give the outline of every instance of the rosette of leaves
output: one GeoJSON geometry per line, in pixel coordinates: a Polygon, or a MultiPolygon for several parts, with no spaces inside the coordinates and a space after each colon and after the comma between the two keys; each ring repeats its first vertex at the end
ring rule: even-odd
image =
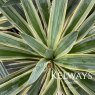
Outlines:
{"type": "MultiPolygon", "coordinates": [[[[5,61],[13,61],[18,62],[10,65],[14,68],[21,67],[19,70],[14,72],[10,74],[6,74],[6,77],[1,78],[0,81],[0,95],[95,95],[95,40],[95,26],[94,28],[95,20],[95,11],[91,11],[95,5],[95,0],[80,0],[77,2],[72,6],[73,2],[72,0],[14,0],[16,1],[10,0],[10,1],[6,3],[6,0],[0,0],[0,4],[1,6],[2,4],[1,11],[15,28],[19,30],[19,37],[10,35],[11,34],[0,33],[0,60],[5,61]],[[76,79],[68,76],[68,73],[78,73],[76,72],[83,73],[87,73],[91,74],[92,78],[88,79],[88,76],[85,77],[85,79],[80,79],[80,77],[76,79]],[[19,5],[23,11],[21,11],[25,14],[23,15],[12,5],[20,3],[19,4],[19,5]],[[68,79],[64,79],[59,73],[63,75],[67,74],[68,79]],[[59,72],[57,73],[54,72],[59,72]]],[[[2,69],[4,73],[6,70],[2,69]]]]}

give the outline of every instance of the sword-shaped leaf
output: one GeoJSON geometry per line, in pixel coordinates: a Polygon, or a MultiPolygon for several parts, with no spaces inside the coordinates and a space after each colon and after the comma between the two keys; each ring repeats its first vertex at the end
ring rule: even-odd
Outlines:
{"type": "Polygon", "coordinates": [[[20,93],[18,92],[22,90],[27,86],[25,84],[27,81],[32,71],[31,67],[32,69],[32,66],[29,66],[16,72],[10,75],[9,75],[1,80],[0,81],[0,94],[3,95],[15,95],[11,93],[14,93],[15,90],[15,94],[20,93]]]}
{"type": "MultiPolygon", "coordinates": [[[[2,49],[0,49],[0,60],[6,60],[19,59],[24,59],[28,58],[31,59],[34,55],[21,52],[17,51],[11,50],[11,47],[10,50],[2,49]]],[[[15,48],[15,50],[16,50],[16,49],[15,48]]]]}
{"type": "Polygon", "coordinates": [[[72,48],[75,43],[76,39],[77,41],[78,31],[74,31],[76,32],[72,32],[67,35],[62,39],[58,45],[57,49],[55,51],[55,56],[57,56],[58,57],[68,53],[72,48]]]}
{"type": "Polygon", "coordinates": [[[67,26],[66,27],[65,31],[66,33],[70,33],[72,31],[76,31],[80,26],[86,18],[93,7],[95,3],[95,0],[80,0],[80,1],[72,16],[70,19],[70,20],[67,26]]]}
{"type": "Polygon", "coordinates": [[[94,25],[95,21],[95,11],[86,19],[87,20],[83,22],[85,23],[81,24],[81,27],[77,30],[79,31],[78,40],[80,40],[84,38],[89,32],[89,29],[94,25]]]}
{"type": "Polygon", "coordinates": [[[30,77],[27,83],[29,85],[33,84],[35,81],[36,83],[36,81],[42,74],[47,66],[47,64],[50,62],[44,59],[41,59],[37,64],[32,73],[30,76],[30,77]]]}
{"type": "Polygon", "coordinates": [[[45,42],[46,35],[43,29],[42,24],[36,9],[34,5],[32,0],[21,0],[22,5],[25,12],[26,18],[28,22],[28,26],[29,24],[31,28],[33,33],[34,37],[37,38],[39,37],[41,40],[45,42]]]}
{"type": "Polygon", "coordinates": [[[48,5],[49,1],[47,0],[35,0],[36,3],[39,11],[44,25],[44,29],[48,30],[47,29],[49,18],[49,10],[48,5]]]}
{"type": "Polygon", "coordinates": [[[7,76],[9,74],[2,61],[0,63],[0,74],[1,78],[3,78],[7,76]]]}
{"type": "Polygon", "coordinates": [[[42,94],[43,95],[56,95],[57,91],[56,92],[57,88],[57,79],[52,78],[49,82],[42,94]]]}
{"type": "Polygon", "coordinates": [[[14,48],[21,49],[23,51],[29,52],[30,53],[34,53],[31,51],[34,51],[30,48],[32,47],[30,47],[25,43],[23,39],[18,38],[5,33],[2,33],[1,31],[0,36],[0,44],[2,45],[9,46],[14,48]]]}
{"type": "Polygon", "coordinates": [[[65,19],[67,6],[68,0],[60,0],[60,2],[57,0],[53,0],[51,9],[50,14],[49,22],[48,29],[48,34],[47,32],[48,36],[48,46],[53,49],[57,46],[55,45],[59,43],[58,42],[63,31],[63,27],[65,19]]]}
{"type": "Polygon", "coordinates": [[[16,1],[10,0],[9,0],[2,6],[7,6],[16,4],[20,3],[20,0],[14,0],[16,1]]]}
{"type": "Polygon", "coordinates": [[[66,54],[68,55],[64,55],[64,56],[57,59],[55,59],[55,62],[62,64],[64,68],[65,67],[71,69],[77,70],[88,71],[95,71],[95,55],[93,54],[66,54]]]}
{"type": "MultiPolygon", "coordinates": [[[[27,23],[20,14],[16,11],[14,7],[10,6],[6,7],[0,7],[0,9],[2,12],[9,20],[12,24],[13,25],[19,30],[21,30],[19,31],[27,34],[32,35],[31,29],[27,23]]],[[[0,4],[3,5],[5,2],[2,0],[0,0],[0,4]]]]}
{"type": "Polygon", "coordinates": [[[71,53],[89,53],[95,50],[95,35],[91,35],[93,36],[90,36],[84,39],[75,45],[71,51],[71,53]]]}
{"type": "Polygon", "coordinates": [[[45,56],[45,53],[47,48],[42,42],[37,40],[30,36],[26,34],[21,33],[22,38],[26,41],[26,42],[33,50],[37,52],[43,56],[45,56]]]}

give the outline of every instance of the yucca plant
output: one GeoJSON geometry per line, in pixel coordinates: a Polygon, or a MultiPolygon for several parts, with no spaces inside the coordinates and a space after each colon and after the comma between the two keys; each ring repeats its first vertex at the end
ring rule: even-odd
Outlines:
{"type": "Polygon", "coordinates": [[[0,60],[3,61],[8,61],[6,62],[12,61],[16,63],[9,64],[10,68],[16,68],[20,67],[18,71],[14,71],[10,73],[6,69],[1,63],[1,66],[2,70],[0,69],[3,76],[0,80],[0,95],[95,95],[95,25],[94,27],[95,21],[95,11],[91,12],[91,11],[95,5],[95,0],[74,0],[78,3],[72,4],[73,0],[15,0],[11,0],[6,3],[7,0],[0,0],[1,9],[0,7],[1,12],[5,15],[13,26],[19,31],[19,35],[18,36],[14,36],[9,34],[4,33],[0,33],[0,60]],[[22,14],[24,12],[23,16],[14,6],[14,4],[18,4],[18,2],[21,9],[23,8],[22,14]],[[70,78],[70,74],[74,74],[77,76],[71,76],[70,78]]]}

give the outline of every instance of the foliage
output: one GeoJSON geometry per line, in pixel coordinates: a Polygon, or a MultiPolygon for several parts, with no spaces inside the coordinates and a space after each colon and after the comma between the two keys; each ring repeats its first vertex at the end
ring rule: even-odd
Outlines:
{"type": "MultiPolygon", "coordinates": [[[[7,3],[7,0],[0,0],[0,5],[1,5],[0,9],[4,16],[6,16],[8,20],[11,24],[13,26],[19,31],[19,35],[17,34],[4,33],[0,33],[0,60],[9,62],[12,61],[15,63],[11,63],[7,64],[7,70],[1,62],[0,66],[0,74],[2,74],[2,76],[0,80],[0,95],[58,95],[95,95],[95,59],[95,25],[94,27],[95,21],[95,11],[92,10],[95,6],[95,0],[14,0],[16,1],[10,0],[7,3]],[[69,77],[68,73],[79,73],[86,73],[90,74],[93,78],[88,79],[88,75],[84,79],[80,79],[80,75],[78,79],[70,77],[69,77]],[[59,79],[59,73],[62,74],[62,75],[67,74],[67,79],[60,77],[62,79],[59,79]],[[15,69],[10,74],[9,70],[11,69],[15,69]],[[52,75],[54,74],[55,76],[52,75]]],[[[83,78],[83,74],[82,77],[83,78]]]]}

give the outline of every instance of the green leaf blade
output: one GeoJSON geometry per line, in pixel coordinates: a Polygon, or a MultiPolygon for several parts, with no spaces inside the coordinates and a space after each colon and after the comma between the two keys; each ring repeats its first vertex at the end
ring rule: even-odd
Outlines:
{"type": "Polygon", "coordinates": [[[0,33],[0,45],[3,45],[15,48],[20,49],[23,51],[30,52],[28,53],[33,53],[33,50],[23,41],[24,40],[13,36],[6,33],[0,33]]]}
{"type": "Polygon", "coordinates": [[[93,54],[66,54],[68,55],[64,55],[64,56],[59,58],[58,60],[57,58],[55,62],[62,64],[64,68],[65,67],[71,69],[77,70],[81,71],[80,70],[86,71],[95,72],[95,55],[93,54]]]}
{"type": "Polygon", "coordinates": [[[95,3],[95,0],[85,0],[87,1],[83,0],[80,0],[80,1],[72,16],[70,19],[70,20],[67,26],[66,25],[65,33],[67,34],[71,32],[72,31],[76,31],[86,18],[93,7],[95,3]]]}
{"type": "Polygon", "coordinates": [[[31,59],[33,56],[30,54],[28,54],[16,51],[8,50],[0,49],[0,60],[6,60],[19,59],[27,59],[27,58],[31,59]]]}
{"type": "Polygon", "coordinates": [[[57,89],[57,79],[52,78],[49,82],[47,86],[45,87],[47,88],[43,91],[42,95],[54,95],[58,92],[56,91],[57,89]]]}
{"type": "MultiPolygon", "coordinates": [[[[27,23],[19,13],[20,12],[17,12],[15,8],[11,6],[7,6],[9,7],[1,7],[0,9],[2,13],[6,16],[11,23],[13,25],[21,32],[28,34],[32,36],[33,36],[31,32],[31,28],[29,27],[27,23]]],[[[3,0],[1,0],[0,3],[2,6],[5,2],[3,0]]]]}
{"type": "Polygon", "coordinates": [[[40,55],[45,56],[45,54],[47,47],[41,42],[26,34],[21,33],[22,38],[26,41],[26,42],[32,49],[40,54],[40,55]]]}
{"type": "Polygon", "coordinates": [[[57,54],[57,58],[59,56],[61,56],[65,54],[69,53],[69,52],[72,48],[75,43],[76,40],[78,35],[78,31],[74,31],[76,32],[72,32],[65,36],[60,43],[55,51],[55,57],[57,54]]]}
{"type": "Polygon", "coordinates": [[[3,78],[7,76],[9,74],[2,61],[0,63],[0,74],[1,78],[3,78]]]}
{"type": "Polygon", "coordinates": [[[3,95],[11,95],[12,94],[13,95],[14,91],[16,95],[17,94],[21,91],[26,87],[26,83],[32,71],[31,66],[29,66],[23,69],[26,71],[21,70],[12,74],[13,75],[10,75],[4,78],[3,80],[4,81],[0,80],[1,84],[0,82],[0,94],[3,95]]]}
{"type": "Polygon", "coordinates": [[[33,3],[33,1],[29,0],[25,1],[27,0],[21,0],[21,2],[23,6],[24,11],[25,11],[26,18],[28,22],[28,23],[30,26],[32,30],[34,37],[37,38],[39,37],[41,40],[45,42],[45,38],[46,36],[42,26],[41,21],[38,14],[36,9],[33,3]]]}
{"type": "Polygon", "coordinates": [[[44,27],[46,30],[47,31],[48,24],[49,18],[49,11],[48,4],[48,0],[35,0],[36,3],[38,7],[38,9],[40,13],[44,26],[44,27]]]}
{"type": "Polygon", "coordinates": [[[20,3],[20,0],[14,0],[16,1],[10,0],[8,0],[3,6],[5,7],[10,5],[14,5],[20,3]]]}
{"type": "Polygon", "coordinates": [[[82,53],[89,53],[95,51],[95,35],[91,35],[93,36],[90,36],[84,39],[75,45],[71,51],[69,52],[72,53],[79,53],[77,54],[82,53]]]}
{"type": "Polygon", "coordinates": [[[78,40],[80,40],[84,38],[89,32],[89,30],[93,25],[94,27],[95,19],[95,12],[93,12],[86,20],[85,22],[84,20],[84,22],[78,30],[79,30],[78,40]]]}
{"type": "Polygon", "coordinates": [[[48,62],[47,60],[43,59],[39,61],[33,71],[27,83],[29,85],[34,83],[40,76],[44,71],[47,66],[48,62]]]}
{"type": "Polygon", "coordinates": [[[58,45],[58,42],[63,31],[63,27],[65,19],[66,12],[67,6],[67,4],[68,0],[60,0],[60,2],[57,0],[53,0],[52,7],[51,6],[50,16],[48,30],[48,46],[54,49],[56,46],[57,43],[58,45]]]}

